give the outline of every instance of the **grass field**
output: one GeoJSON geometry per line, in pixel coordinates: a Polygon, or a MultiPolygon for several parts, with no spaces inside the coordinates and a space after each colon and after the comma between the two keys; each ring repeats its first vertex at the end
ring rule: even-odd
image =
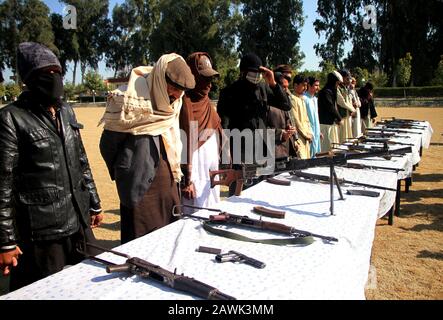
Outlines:
{"type": "MultiPolygon", "coordinates": [[[[377,280],[372,289],[368,289],[366,293],[367,299],[443,299],[443,135],[443,108],[378,108],[379,117],[392,116],[430,121],[434,130],[431,149],[424,151],[423,159],[414,175],[414,183],[409,194],[403,193],[401,206],[402,216],[394,218],[394,226],[389,226],[386,219],[380,219],[377,224],[375,239],[371,258],[377,280]]],[[[97,124],[104,110],[103,108],[77,108],[76,113],[79,121],[84,124],[85,128],[82,133],[84,142],[105,213],[105,220],[102,226],[94,231],[101,244],[107,247],[113,247],[119,245],[119,232],[120,224],[118,195],[114,184],[110,179],[107,170],[99,152],[98,146],[102,128],[98,128],[97,124]]]]}

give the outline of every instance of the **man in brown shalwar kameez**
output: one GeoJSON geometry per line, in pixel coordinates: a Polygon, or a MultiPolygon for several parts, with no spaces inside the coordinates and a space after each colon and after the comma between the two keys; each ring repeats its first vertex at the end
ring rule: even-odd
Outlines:
{"type": "Polygon", "coordinates": [[[116,181],[120,202],[121,226],[121,242],[125,243],[167,225],[175,220],[172,214],[173,206],[180,204],[178,184],[182,177],[180,162],[182,146],[180,139],[179,117],[184,91],[195,87],[195,79],[184,59],[176,54],[167,54],[160,57],[154,67],[140,67],[133,69],[126,91],[116,90],[108,101],[106,111],[102,120],[105,124],[100,143],[100,151],[107,165],[111,178],[116,181]]]}

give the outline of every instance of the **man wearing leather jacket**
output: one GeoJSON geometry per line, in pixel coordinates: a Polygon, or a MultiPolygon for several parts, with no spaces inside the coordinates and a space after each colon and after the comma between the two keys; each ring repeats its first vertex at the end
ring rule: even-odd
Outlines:
{"type": "Polygon", "coordinates": [[[22,93],[18,100],[0,110],[0,269],[4,275],[11,275],[10,284],[11,291],[36,281],[61,270],[66,266],[80,262],[84,258],[76,250],[81,243],[95,240],[91,227],[97,227],[103,219],[100,202],[80,134],[81,124],[77,122],[73,109],[62,101],[63,91],[62,70],[59,60],[47,47],[37,43],[26,42],[19,45],[17,58],[18,74],[29,90],[22,93]]]}

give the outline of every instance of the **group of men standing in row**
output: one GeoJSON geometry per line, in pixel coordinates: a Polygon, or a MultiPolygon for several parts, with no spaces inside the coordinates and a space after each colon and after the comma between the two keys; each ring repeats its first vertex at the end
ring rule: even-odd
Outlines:
{"type": "MultiPolygon", "coordinates": [[[[240,63],[240,78],[222,90],[216,107],[209,98],[212,82],[220,74],[213,68],[211,57],[206,52],[195,52],[185,59],[174,53],[162,55],[153,67],[138,67],[133,69],[127,87],[123,90],[117,89],[110,95],[103,118],[104,127],[99,146],[112,180],[115,180],[120,202],[121,230],[121,243],[128,242],[160,228],[174,221],[173,207],[182,204],[209,207],[220,201],[220,189],[210,187],[209,170],[218,170],[224,143],[224,129],[259,130],[275,129],[275,157],[297,156],[301,158],[311,158],[321,151],[328,151],[332,144],[360,134],[358,115],[360,109],[363,126],[368,126],[373,114],[372,88],[369,83],[356,94],[349,75],[336,72],[329,74],[327,84],[315,97],[320,87],[319,80],[293,74],[289,65],[278,65],[273,71],[263,66],[259,57],[251,52],[243,56],[240,63]],[[197,124],[198,143],[192,141],[192,123],[197,124]],[[181,161],[183,149],[186,155],[185,162],[181,161]],[[294,92],[289,91],[292,83],[294,92]]],[[[18,50],[18,72],[27,89],[16,101],[0,110],[0,253],[0,267],[5,275],[11,274],[11,291],[63,269],[67,265],[82,261],[81,252],[89,252],[84,243],[95,241],[91,228],[99,226],[103,218],[101,204],[79,131],[84,127],[76,119],[73,109],[62,101],[63,92],[62,69],[57,57],[47,48],[39,43],[20,43],[18,50]]]]}

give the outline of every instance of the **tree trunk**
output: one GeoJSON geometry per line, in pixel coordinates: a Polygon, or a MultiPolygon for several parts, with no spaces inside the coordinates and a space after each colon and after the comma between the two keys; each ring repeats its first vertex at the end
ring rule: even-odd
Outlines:
{"type": "Polygon", "coordinates": [[[76,83],[76,76],[77,64],[77,60],[74,61],[73,77],[73,85],[77,84],[76,83]]]}
{"type": "Polygon", "coordinates": [[[84,81],[84,77],[86,69],[86,63],[82,62],[80,63],[81,67],[80,65],[81,69],[81,82],[83,85],[84,81]]]}

